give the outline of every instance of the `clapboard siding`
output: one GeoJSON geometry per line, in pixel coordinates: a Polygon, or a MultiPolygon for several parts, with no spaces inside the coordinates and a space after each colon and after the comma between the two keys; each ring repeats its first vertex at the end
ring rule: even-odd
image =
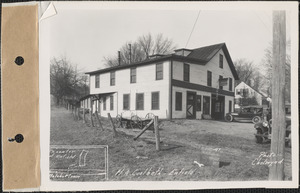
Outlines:
{"type": "Polygon", "coordinates": [[[103,102],[101,102],[101,115],[105,117],[108,111],[113,117],[127,110],[123,110],[123,94],[130,94],[130,110],[133,114],[137,114],[138,116],[143,117],[148,113],[152,113],[162,118],[167,118],[168,114],[169,82],[170,77],[169,75],[170,61],[163,61],[163,80],[156,80],[156,63],[136,67],[136,83],[130,83],[130,68],[117,70],[115,73],[116,80],[115,81],[115,86],[110,86],[110,72],[100,74],[100,88],[95,88],[95,75],[91,75],[91,94],[102,94],[116,92],[113,94],[114,98],[114,103],[115,107],[113,111],[109,110],[110,100],[108,95],[106,98],[106,112],[103,108],[103,102]],[[151,92],[159,92],[159,96],[160,100],[159,102],[160,106],[159,110],[151,110],[151,92]],[[136,93],[144,93],[144,110],[136,110],[136,93]]]}

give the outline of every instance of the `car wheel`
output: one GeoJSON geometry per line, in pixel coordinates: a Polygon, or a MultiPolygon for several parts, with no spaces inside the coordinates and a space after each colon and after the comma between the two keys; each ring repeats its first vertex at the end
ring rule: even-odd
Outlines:
{"type": "MultiPolygon", "coordinates": [[[[256,138],[256,143],[261,144],[263,143],[263,137],[261,136],[255,136],[256,138]]],[[[258,128],[257,133],[258,135],[262,135],[263,134],[260,128],[259,130],[258,128]]]]}
{"type": "Polygon", "coordinates": [[[233,116],[229,114],[228,113],[225,117],[225,120],[228,122],[232,122],[233,120],[233,116]]]}
{"type": "Polygon", "coordinates": [[[255,116],[252,120],[253,123],[255,124],[261,121],[261,118],[259,116],[255,116]]]}

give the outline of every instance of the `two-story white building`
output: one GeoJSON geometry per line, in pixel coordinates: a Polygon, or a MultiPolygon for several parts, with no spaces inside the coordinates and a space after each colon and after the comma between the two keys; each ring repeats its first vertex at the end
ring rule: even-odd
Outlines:
{"type": "MultiPolygon", "coordinates": [[[[244,82],[242,80],[235,88],[235,108],[240,108],[238,107],[243,106],[243,101],[242,100],[244,99],[255,98],[257,105],[263,105],[263,99],[264,99],[268,98],[260,92],[259,92],[244,82]]],[[[244,104],[245,105],[255,105],[253,104],[244,104]]]]}
{"type": "MultiPolygon", "coordinates": [[[[94,109],[98,111],[101,116],[106,116],[109,112],[113,117],[125,111],[129,111],[143,118],[148,113],[152,113],[162,119],[174,119],[179,118],[200,119],[203,114],[214,119],[222,119],[227,112],[233,111],[234,99],[234,82],[238,77],[225,43],[194,49],[177,49],[174,54],[162,56],[158,55],[142,62],[126,65],[122,65],[85,73],[90,75],[90,95],[94,96],[92,104],[94,109]]],[[[81,105],[85,104],[85,100],[81,101],[81,105]]]]}

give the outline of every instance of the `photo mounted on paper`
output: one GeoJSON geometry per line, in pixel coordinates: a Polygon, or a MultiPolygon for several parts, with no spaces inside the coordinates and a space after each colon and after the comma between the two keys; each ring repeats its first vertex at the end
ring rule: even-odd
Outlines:
{"type": "Polygon", "coordinates": [[[57,14],[44,20],[49,26],[49,53],[51,112],[49,158],[49,180],[54,181],[104,182],[109,181],[243,181],[266,181],[270,180],[293,181],[294,160],[292,155],[298,144],[297,130],[291,117],[295,118],[293,107],[297,104],[291,91],[293,69],[297,67],[294,54],[295,45],[292,24],[295,20],[290,8],[276,12],[274,8],[256,9],[249,7],[216,9],[202,8],[199,3],[184,9],[175,4],[170,3],[170,9],[159,8],[159,3],[151,5],[148,9],[138,7],[129,8],[130,3],[107,5],[105,9],[96,3],[85,3],[83,7],[74,6],[66,7],[76,2],[53,2],[57,14]]]}

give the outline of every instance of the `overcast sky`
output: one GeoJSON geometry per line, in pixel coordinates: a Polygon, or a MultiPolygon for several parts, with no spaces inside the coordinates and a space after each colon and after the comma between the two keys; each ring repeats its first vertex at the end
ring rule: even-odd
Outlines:
{"type": "MultiPolygon", "coordinates": [[[[183,48],[186,44],[198,14],[198,10],[127,10],[118,9],[114,10],[108,9],[104,10],[93,7],[94,9],[64,8],[65,4],[54,3],[58,14],[47,19],[51,27],[50,48],[51,56],[54,57],[66,56],[68,60],[77,64],[80,69],[84,72],[104,68],[104,64],[103,57],[116,55],[118,50],[125,42],[136,40],[138,36],[149,33],[155,34],[162,33],[166,37],[171,38],[177,46],[177,48],[183,48]]],[[[242,58],[252,61],[257,65],[261,65],[264,54],[264,50],[268,47],[272,40],[272,11],[268,10],[230,10],[201,10],[199,17],[189,42],[186,48],[191,49],[213,44],[225,42],[228,48],[233,61],[242,58]]],[[[289,14],[287,14],[287,37],[289,40],[289,14]]]]}

